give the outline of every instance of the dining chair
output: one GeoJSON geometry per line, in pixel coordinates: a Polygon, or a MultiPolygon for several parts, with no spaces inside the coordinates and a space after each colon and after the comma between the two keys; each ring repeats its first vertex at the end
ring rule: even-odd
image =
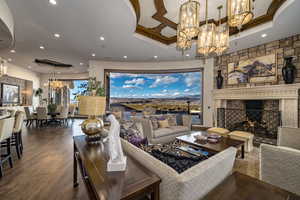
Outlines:
{"type": "Polygon", "coordinates": [[[47,110],[47,108],[45,107],[37,107],[37,126],[42,126],[47,123],[50,118],[48,115],[47,110]]]}
{"type": "Polygon", "coordinates": [[[24,107],[24,109],[26,116],[26,126],[30,126],[33,125],[33,121],[34,123],[37,119],[37,116],[32,113],[30,109],[30,107],[24,107]]]}
{"type": "Polygon", "coordinates": [[[69,107],[62,107],[61,111],[59,115],[57,115],[56,119],[59,120],[60,120],[61,124],[63,124],[67,126],[68,126],[68,121],[69,107]]]}
{"type": "Polygon", "coordinates": [[[13,131],[13,137],[12,146],[15,146],[16,148],[17,155],[20,160],[22,153],[23,155],[23,149],[22,134],[22,130],[25,117],[25,116],[24,112],[20,111],[17,111],[15,117],[15,121],[13,131]]]}
{"type": "MultiPolygon", "coordinates": [[[[6,142],[7,152],[7,154],[3,155],[1,155],[0,160],[0,179],[3,175],[3,163],[7,161],[8,161],[11,168],[13,167],[13,163],[11,153],[11,140],[14,124],[15,119],[11,117],[12,118],[8,118],[0,120],[0,141],[1,145],[3,143],[6,142]]],[[[2,147],[4,146],[0,145],[0,147],[2,147]]],[[[1,154],[1,150],[0,148],[0,152],[1,154]]]]}
{"type": "Polygon", "coordinates": [[[71,118],[73,122],[74,120],[75,112],[76,110],[76,106],[74,105],[70,105],[69,108],[69,112],[68,117],[70,120],[71,118]]]}

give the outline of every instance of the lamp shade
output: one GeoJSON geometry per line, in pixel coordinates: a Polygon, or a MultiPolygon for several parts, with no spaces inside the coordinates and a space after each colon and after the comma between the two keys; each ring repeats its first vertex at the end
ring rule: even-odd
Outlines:
{"type": "Polygon", "coordinates": [[[181,31],[183,31],[188,38],[188,39],[192,39],[192,38],[197,36],[198,35],[200,19],[200,3],[196,1],[189,0],[189,1],[181,5],[180,9],[179,18],[179,23],[181,27],[181,31]]]}
{"type": "Polygon", "coordinates": [[[106,97],[96,96],[79,96],[79,114],[84,115],[92,115],[96,116],[103,115],[105,114],[106,102],[106,97]]]}
{"type": "Polygon", "coordinates": [[[228,24],[232,27],[238,27],[243,25],[246,24],[251,21],[253,17],[252,6],[252,0],[227,0],[228,24]]]}

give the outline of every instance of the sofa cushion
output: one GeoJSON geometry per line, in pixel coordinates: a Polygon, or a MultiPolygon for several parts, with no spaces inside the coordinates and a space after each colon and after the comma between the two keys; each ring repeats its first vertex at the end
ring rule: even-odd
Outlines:
{"type": "Polygon", "coordinates": [[[157,130],[159,127],[158,121],[156,117],[151,117],[150,119],[152,126],[153,130],[157,130]]]}
{"type": "Polygon", "coordinates": [[[170,129],[172,129],[174,133],[185,132],[185,131],[189,131],[189,128],[184,126],[171,126],[170,129]]]}
{"type": "Polygon", "coordinates": [[[167,115],[168,122],[170,126],[177,126],[176,115],[167,115]]]}
{"type": "Polygon", "coordinates": [[[166,120],[158,120],[159,128],[166,128],[170,127],[168,119],[164,119],[166,120]]]}
{"type": "Polygon", "coordinates": [[[174,133],[174,129],[173,131],[171,128],[159,128],[152,133],[154,133],[154,137],[161,137],[170,135],[174,133]]]}

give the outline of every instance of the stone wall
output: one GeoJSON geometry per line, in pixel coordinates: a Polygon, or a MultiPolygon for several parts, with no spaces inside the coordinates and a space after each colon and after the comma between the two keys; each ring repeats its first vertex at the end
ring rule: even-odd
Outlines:
{"type": "Polygon", "coordinates": [[[297,76],[295,82],[300,84],[300,34],[291,37],[275,41],[254,47],[227,54],[216,58],[214,68],[214,88],[216,88],[216,82],[215,78],[218,70],[222,70],[222,76],[224,77],[223,88],[244,87],[247,85],[245,84],[231,85],[227,85],[227,68],[228,64],[242,60],[247,60],[247,59],[259,57],[271,54],[277,54],[278,77],[276,83],[256,83],[251,85],[255,86],[262,85],[280,84],[284,84],[282,76],[282,68],[284,64],[284,56],[295,56],[296,58],[293,62],[297,69],[297,76]]]}

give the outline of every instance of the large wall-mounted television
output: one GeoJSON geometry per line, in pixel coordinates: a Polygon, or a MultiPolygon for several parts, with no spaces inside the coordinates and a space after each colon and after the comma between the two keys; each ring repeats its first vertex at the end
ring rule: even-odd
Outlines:
{"type": "Polygon", "coordinates": [[[20,102],[20,87],[18,85],[14,85],[2,83],[1,86],[1,91],[2,105],[13,104],[19,104],[20,102]]]}

